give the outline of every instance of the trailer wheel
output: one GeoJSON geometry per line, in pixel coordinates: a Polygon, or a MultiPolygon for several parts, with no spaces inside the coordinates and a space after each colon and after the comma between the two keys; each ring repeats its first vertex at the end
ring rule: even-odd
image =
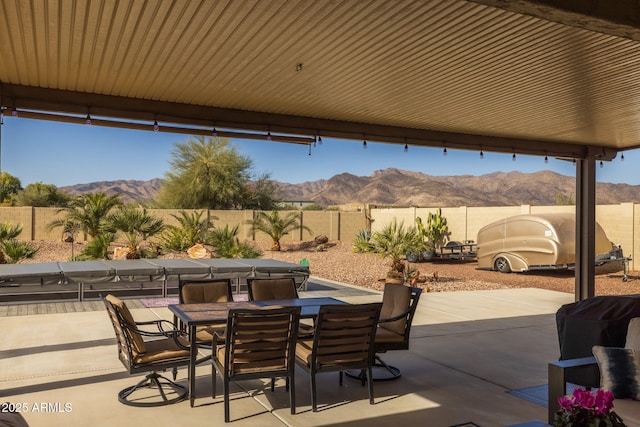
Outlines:
{"type": "Polygon", "coordinates": [[[494,265],[495,270],[496,270],[503,273],[510,273],[511,271],[510,265],[507,259],[503,257],[500,257],[495,260],[494,265]]]}

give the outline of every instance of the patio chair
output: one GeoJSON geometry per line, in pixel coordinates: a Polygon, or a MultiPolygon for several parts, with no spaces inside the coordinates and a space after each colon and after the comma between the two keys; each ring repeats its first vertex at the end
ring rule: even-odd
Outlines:
{"type": "MultiPolygon", "coordinates": [[[[294,278],[262,279],[264,278],[249,278],[247,281],[249,300],[252,301],[276,300],[283,299],[295,299],[299,298],[294,278]]],[[[312,336],[314,329],[314,325],[306,323],[300,323],[298,333],[299,338],[312,336]]]]}
{"type": "Polygon", "coordinates": [[[264,300],[289,299],[294,299],[299,297],[294,278],[279,278],[275,279],[271,278],[248,278],[247,283],[249,300],[251,301],[255,300],[259,301],[264,300]]]}
{"type": "MultiPolygon", "coordinates": [[[[389,365],[383,361],[379,354],[392,350],[409,350],[411,324],[423,289],[394,284],[385,284],[383,295],[383,302],[375,340],[375,366],[381,368],[388,373],[388,376],[374,376],[373,381],[385,381],[399,379],[402,373],[399,368],[389,365]]],[[[379,373],[380,369],[375,371],[379,373]]]]}
{"type": "Polygon", "coordinates": [[[295,383],[294,379],[296,331],[298,327],[300,307],[281,307],[277,308],[249,309],[233,309],[229,311],[226,328],[225,344],[217,347],[218,334],[214,335],[212,358],[212,396],[216,398],[216,378],[218,374],[223,381],[225,423],[230,421],[229,394],[230,382],[236,380],[263,378],[271,378],[271,390],[274,391],[274,377],[285,377],[290,394],[291,414],[295,414],[295,383]]]}
{"type": "MultiPolygon", "coordinates": [[[[214,280],[201,280],[196,281],[192,280],[179,282],[179,304],[185,304],[220,302],[229,302],[233,301],[233,297],[230,279],[216,279],[214,280]]],[[[213,336],[215,332],[220,332],[220,335],[224,336],[225,324],[213,324],[211,325],[204,325],[196,327],[196,339],[199,347],[210,347],[213,340],[213,336]]],[[[178,323],[176,318],[174,315],[174,323],[178,323]]]]}
{"type": "Polygon", "coordinates": [[[145,407],[165,405],[177,402],[186,398],[188,392],[187,388],[175,382],[178,367],[188,365],[190,360],[188,342],[172,322],[163,319],[143,322],[136,322],[126,304],[118,298],[110,294],[103,298],[104,302],[115,332],[118,351],[118,357],[130,374],[142,372],[148,372],[145,378],[133,386],[127,387],[118,393],[118,398],[121,403],[128,405],[145,407]],[[162,400],[149,400],[148,394],[138,393],[142,396],[134,400],[133,393],[143,389],[152,389],[158,391],[162,400]],[[173,369],[173,381],[157,373],[168,369],[173,369]],[[156,331],[146,331],[139,327],[156,327],[156,331]],[[142,337],[151,337],[154,339],[146,340],[142,337]]]}
{"type": "MultiPolygon", "coordinates": [[[[391,350],[409,350],[410,331],[413,319],[422,290],[421,288],[410,287],[400,284],[386,283],[384,287],[382,307],[375,338],[375,366],[373,381],[388,381],[397,379],[401,377],[401,372],[399,368],[388,364],[380,357],[379,353],[384,353],[391,350]]],[[[363,370],[358,373],[347,372],[348,377],[362,380],[365,374],[363,370]]]]}
{"type": "MultiPolygon", "coordinates": [[[[296,346],[296,362],[310,374],[311,385],[312,407],[313,412],[317,412],[316,375],[324,372],[339,371],[339,384],[343,384],[343,371],[351,369],[362,369],[368,373],[366,379],[371,378],[371,371],[374,360],[374,350],[373,346],[376,327],[379,317],[382,304],[378,303],[365,304],[326,305],[321,307],[316,322],[316,330],[312,339],[299,340],[296,346]]],[[[363,380],[368,383],[370,405],[374,403],[373,385],[371,381],[363,380]]]]}

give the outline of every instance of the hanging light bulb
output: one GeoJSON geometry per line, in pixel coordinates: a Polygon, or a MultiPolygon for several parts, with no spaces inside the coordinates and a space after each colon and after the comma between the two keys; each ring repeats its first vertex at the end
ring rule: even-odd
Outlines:
{"type": "Polygon", "coordinates": [[[484,154],[482,150],[480,152],[479,158],[480,156],[480,159],[484,159],[484,154]]]}
{"type": "Polygon", "coordinates": [[[405,153],[409,151],[409,149],[408,144],[405,144],[404,149],[404,151],[405,153]]]}
{"type": "Polygon", "coordinates": [[[515,163],[516,159],[516,155],[514,152],[512,156],[512,161],[514,161],[515,163]]]}
{"type": "Polygon", "coordinates": [[[624,153],[622,153],[621,156],[620,161],[623,162],[624,160],[624,153]]]}
{"type": "Polygon", "coordinates": [[[213,137],[216,138],[217,136],[217,130],[215,126],[216,125],[214,125],[212,133],[213,137]]]}
{"type": "Polygon", "coordinates": [[[90,114],[87,114],[85,123],[88,125],[91,125],[91,121],[92,122],[90,114]]]}
{"type": "Polygon", "coordinates": [[[363,149],[365,149],[366,151],[367,147],[367,143],[366,139],[364,140],[363,141],[363,149]]]}
{"type": "Polygon", "coordinates": [[[12,116],[16,117],[18,116],[18,112],[16,108],[14,107],[12,110],[12,116]]]}
{"type": "Polygon", "coordinates": [[[272,139],[270,131],[270,128],[267,133],[267,141],[271,141],[272,139]]]}
{"type": "Polygon", "coordinates": [[[603,168],[604,166],[602,159],[599,164],[600,168],[603,168]]]}
{"type": "Polygon", "coordinates": [[[154,120],[153,129],[154,132],[158,132],[160,128],[158,123],[157,120],[154,120]]]}
{"type": "Polygon", "coordinates": [[[311,156],[311,144],[308,144],[309,147],[308,156],[311,156]]]}
{"type": "Polygon", "coordinates": [[[544,163],[547,164],[548,164],[548,157],[546,154],[544,158],[544,163]]]}
{"type": "Polygon", "coordinates": [[[443,149],[443,156],[447,156],[448,152],[447,154],[447,149],[445,146],[443,149]]]}
{"type": "Polygon", "coordinates": [[[320,145],[322,145],[323,141],[322,142],[322,138],[319,134],[317,137],[317,143],[320,145]]]}

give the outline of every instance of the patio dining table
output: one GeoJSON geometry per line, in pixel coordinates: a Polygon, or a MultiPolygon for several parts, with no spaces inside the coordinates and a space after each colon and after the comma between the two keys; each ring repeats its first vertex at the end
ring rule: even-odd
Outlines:
{"type": "Polygon", "coordinates": [[[226,323],[229,311],[233,309],[257,309],[276,306],[301,306],[301,318],[311,319],[317,316],[321,306],[332,304],[347,304],[346,302],[330,297],[322,297],[320,298],[303,298],[256,301],[243,301],[187,304],[173,304],[168,306],[169,310],[174,313],[177,318],[181,320],[188,330],[190,339],[190,362],[188,368],[189,396],[191,408],[195,404],[195,369],[197,362],[198,348],[196,340],[196,326],[226,323]]]}

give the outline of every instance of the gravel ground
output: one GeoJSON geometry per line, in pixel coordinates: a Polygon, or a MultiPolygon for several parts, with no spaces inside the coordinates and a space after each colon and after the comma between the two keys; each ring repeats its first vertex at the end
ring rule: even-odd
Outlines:
{"type": "MultiPolygon", "coordinates": [[[[506,274],[476,269],[477,264],[472,261],[452,261],[438,260],[411,264],[420,271],[422,283],[417,284],[431,292],[461,291],[531,287],[574,293],[574,276],[572,272],[538,272],[506,274]]],[[[384,278],[391,262],[374,254],[359,254],[351,252],[351,244],[342,242],[329,242],[323,251],[317,251],[315,242],[298,243],[283,243],[281,252],[270,251],[268,243],[257,242],[256,246],[264,252],[262,258],[274,259],[287,262],[298,263],[304,258],[308,260],[312,275],[326,279],[381,290],[382,284],[379,279],[384,278]]],[[[640,271],[630,271],[628,275],[628,281],[623,283],[622,272],[596,276],[596,295],[633,294],[640,293],[640,271]]],[[[23,262],[27,263],[55,261],[65,261],[71,256],[70,243],[47,241],[33,242],[40,248],[35,258],[23,262]]],[[[74,249],[76,254],[82,250],[83,243],[76,243],[74,249]]],[[[185,257],[181,254],[169,254],[160,256],[170,258],[185,257]]]]}

